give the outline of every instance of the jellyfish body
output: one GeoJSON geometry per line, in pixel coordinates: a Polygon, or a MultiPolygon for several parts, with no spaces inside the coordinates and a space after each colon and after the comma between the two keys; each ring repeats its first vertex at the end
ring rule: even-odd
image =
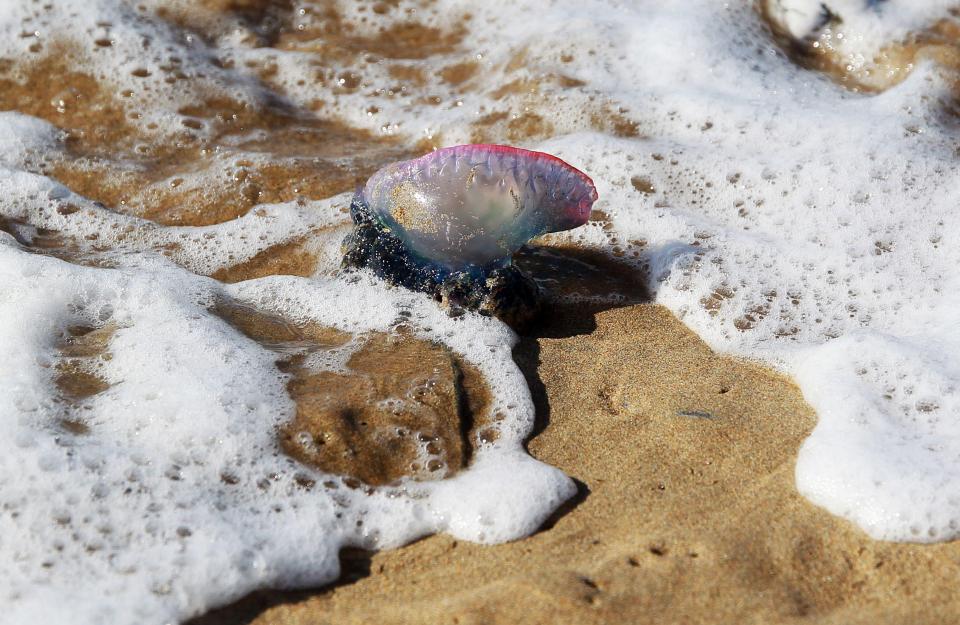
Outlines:
{"type": "Polygon", "coordinates": [[[497,145],[463,145],[437,150],[420,158],[388,165],[373,175],[358,195],[370,213],[416,257],[451,272],[507,264],[512,254],[531,239],[545,233],[571,229],[586,223],[597,194],[590,177],[556,157],[544,153],[497,145]]]}
{"type": "Polygon", "coordinates": [[[587,222],[597,193],[589,176],[549,154],[496,145],[465,145],[438,150],[417,159],[390,164],[374,174],[353,199],[350,210],[355,226],[343,242],[343,267],[366,268],[393,284],[431,295],[454,315],[466,309],[497,317],[519,330],[533,322],[541,311],[542,290],[537,281],[511,262],[512,255],[532,238],[542,234],[575,228],[587,222]]]}

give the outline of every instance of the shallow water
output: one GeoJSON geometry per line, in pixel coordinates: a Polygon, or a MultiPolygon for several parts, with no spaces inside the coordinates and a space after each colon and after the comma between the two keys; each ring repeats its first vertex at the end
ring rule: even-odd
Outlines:
{"type": "Polygon", "coordinates": [[[499,321],[468,314],[453,319],[428,299],[337,268],[351,191],[381,165],[444,145],[499,141],[556,153],[593,177],[601,194],[588,226],[550,237],[521,260],[558,298],[628,303],[647,297],[665,305],[717,349],[763,360],[794,374],[821,421],[801,452],[796,476],[801,493],[882,539],[952,540],[960,522],[960,374],[955,354],[956,178],[956,17],[951,2],[830,3],[827,20],[808,2],[727,3],[495,2],[33,2],[8,0],[0,4],[0,359],[0,599],[7,607],[0,622],[157,623],[182,620],[257,588],[318,585],[336,578],[341,547],[386,548],[434,531],[488,543],[529,535],[574,489],[571,479],[525,454],[534,404],[510,353],[517,336],[499,321]],[[589,293],[570,288],[569,274],[591,276],[589,293]]]}

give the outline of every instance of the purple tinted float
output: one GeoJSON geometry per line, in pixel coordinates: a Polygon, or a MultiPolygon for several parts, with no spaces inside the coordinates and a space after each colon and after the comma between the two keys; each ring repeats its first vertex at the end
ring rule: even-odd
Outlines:
{"type": "Polygon", "coordinates": [[[372,213],[412,251],[419,256],[453,270],[476,266],[487,266],[507,259],[531,238],[546,233],[571,229],[586,223],[598,192],[587,175],[558,158],[548,154],[505,146],[480,144],[443,148],[416,159],[391,164],[373,175],[362,190],[362,197],[372,213]]]}

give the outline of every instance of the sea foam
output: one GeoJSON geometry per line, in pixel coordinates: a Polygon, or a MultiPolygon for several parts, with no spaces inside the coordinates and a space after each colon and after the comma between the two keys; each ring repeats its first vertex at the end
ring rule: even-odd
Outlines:
{"type": "MultiPolygon", "coordinates": [[[[499,322],[469,314],[453,320],[423,296],[389,288],[369,276],[331,277],[338,241],[331,239],[314,278],[278,276],[225,285],[203,276],[323,227],[345,223],[345,198],[266,205],[232,222],[202,227],[168,227],[107,209],[35,170],[36,161],[68,154],[63,138],[53,126],[18,113],[0,114],[0,212],[12,234],[0,231],[0,593],[3,623],[160,623],[182,620],[257,588],[317,585],[336,579],[341,547],[388,548],[435,531],[486,543],[529,535],[574,489],[571,479],[526,455],[521,444],[532,428],[534,405],[509,351],[517,337],[499,322]],[[368,492],[300,465],[280,453],[274,432],[295,410],[272,354],[210,312],[220,299],[354,333],[389,330],[402,310],[417,336],[444,344],[481,370],[502,420],[498,441],[479,448],[469,469],[445,481],[405,483],[368,492]],[[66,408],[54,384],[58,340],[75,325],[109,331],[108,357],[91,364],[109,388],[66,408]],[[30,250],[30,243],[51,229],[77,243],[76,258],[106,246],[107,262],[72,263],[30,250]],[[80,435],[58,424],[71,411],[81,411],[90,431],[80,435]],[[303,471],[333,485],[304,490],[296,477],[303,471]]],[[[857,95],[793,63],[776,44],[758,13],[745,3],[626,3],[598,0],[563,3],[448,1],[417,16],[441,31],[471,12],[468,41],[480,68],[464,93],[431,78],[444,58],[421,61],[444,105],[425,111],[417,93],[382,93],[370,113],[372,88],[332,91],[318,82],[304,50],[263,47],[240,20],[203,39],[152,16],[157,4],[63,1],[47,7],[7,0],[0,22],[0,57],[17,58],[37,43],[63,39],[80,49],[71,58],[114,92],[135,91],[123,105],[141,115],[143,134],[162,142],[182,129],[180,109],[197,95],[162,81],[160,68],[176,57],[194,85],[256,105],[265,95],[245,63],[271,63],[274,82],[296,106],[328,96],[326,113],[381,134],[467,142],[472,124],[509,103],[512,116],[539,114],[555,135],[527,142],[576,164],[595,179],[610,229],[596,225],[556,238],[609,251],[629,244],[657,302],[666,305],[715,349],[765,361],[793,374],[820,419],[797,459],[797,484],[802,494],[881,539],[924,541],[955,539],[960,521],[956,267],[959,263],[955,121],[945,110],[953,95],[946,70],[922,62],[903,82],[879,95],[857,95]],[[588,111],[616,111],[634,123],[624,137],[598,131],[588,111]],[[502,84],[518,79],[538,84],[535,95],[498,96],[502,84]],[[562,73],[572,87],[541,81],[562,73]],[[93,43],[110,38],[109,54],[93,43]]],[[[890,2],[851,45],[866,57],[892,38],[946,16],[938,2],[890,2]]],[[[384,64],[364,61],[365,80],[383,86],[389,78],[384,64]]]]}
{"type": "Polygon", "coordinates": [[[498,323],[477,317],[455,322],[413,294],[391,291],[367,278],[352,282],[280,277],[244,282],[229,288],[193,274],[156,255],[131,256],[112,269],[84,267],[24,251],[5,233],[0,241],[0,341],[6,354],[1,366],[0,467],[0,575],[6,623],[158,623],[182,619],[259,587],[319,585],[336,577],[341,547],[384,548],[436,531],[479,542],[500,542],[531,533],[575,488],[567,477],[525,455],[521,445],[532,424],[533,408],[521,374],[509,357],[514,336],[498,323]],[[406,484],[369,491],[323,475],[279,453],[275,430],[294,414],[273,354],[209,312],[218,299],[227,297],[266,310],[296,311],[296,317],[355,332],[390,329],[400,309],[411,313],[405,320],[425,338],[445,343],[479,367],[490,385],[496,411],[505,416],[496,442],[478,448],[472,467],[448,481],[406,484]],[[73,327],[113,328],[108,354],[94,366],[110,387],[74,405],[89,430],[79,434],[59,426],[66,409],[50,378],[57,367],[56,340],[73,327]]]}
{"type": "MultiPolygon", "coordinates": [[[[208,271],[304,233],[306,228],[336,221],[336,200],[262,207],[244,217],[211,227],[164,227],[106,210],[43,176],[0,167],[0,184],[6,193],[1,215],[19,224],[0,234],[0,340],[5,356],[0,363],[0,583],[4,623],[163,623],[182,620],[259,588],[317,586],[337,578],[342,547],[387,548],[435,531],[486,544],[529,535],[576,487],[564,474],[529,457],[521,447],[533,424],[533,405],[522,374],[510,357],[516,336],[500,322],[473,315],[453,320],[429,300],[359,275],[348,281],[339,278],[278,276],[226,286],[175,264],[208,271]],[[371,490],[301,465],[280,452],[275,432],[295,414],[285,375],[275,366],[276,354],[248,338],[211,311],[224,299],[285,317],[291,323],[316,323],[360,335],[394,328],[399,318],[416,336],[445,345],[478,368],[492,395],[489,411],[498,415],[496,440],[477,446],[471,467],[442,482],[413,482],[371,490]],[[76,327],[110,332],[105,351],[86,366],[105,382],[106,390],[68,402],[54,379],[64,359],[57,346],[76,327]],[[89,267],[25,249],[39,230],[54,230],[79,242],[75,257],[83,261],[87,233],[103,233],[113,250],[89,267]],[[178,250],[172,261],[158,251],[172,241],[178,250]],[[128,233],[109,241],[111,232],[128,233]]],[[[29,154],[49,148],[47,126],[27,117],[3,114],[0,119],[29,154]]]]}

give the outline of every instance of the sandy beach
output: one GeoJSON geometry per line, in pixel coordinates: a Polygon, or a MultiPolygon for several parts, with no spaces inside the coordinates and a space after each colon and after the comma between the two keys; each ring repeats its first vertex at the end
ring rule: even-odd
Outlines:
{"type": "MultiPolygon", "coordinates": [[[[960,10],[932,0],[847,3],[794,0],[730,3],[531,2],[260,0],[14,2],[0,25],[0,264],[0,625],[351,625],[753,624],[918,625],[960,622],[960,420],[956,281],[956,161],[960,10]],[[441,287],[408,291],[362,263],[346,263],[358,238],[351,198],[385,165],[464,143],[497,143],[550,154],[486,145],[459,153],[465,186],[509,187],[511,201],[482,198],[531,242],[512,247],[515,285],[541,287],[540,315],[520,327],[460,308],[441,287]]],[[[464,223],[418,209],[452,159],[410,170],[397,223],[369,212],[411,263],[483,276],[511,268],[502,254],[482,267],[443,248],[445,266],[414,246],[464,223]]],[[[476,225],[481,252],[508,245],[476,225]]]]}
{"type": "Polygon", "coordinates": [[[195,625],[365,623],[537,624],[562,623],[949,623],[960,607],[952,582],[960,570],[960,544],[926,546],[874,541],[849,523],[810,504],[796,492],[793,475],[797,450],[815,423],[815,416],[791,380],[765,367],[716,354],[661,306],[640,304],[594,312],[587,306],[566,306],[515,351],[537,400],[539,424],[528,446],[533,456],[559,467],[578,481],[579,495],[534,536],[504,545],[483,547],[437,535],[393,551],[371,554],[354,551],[343,553],[344,581],[315,593],[261,593],[195,621],[195,625]]]}

